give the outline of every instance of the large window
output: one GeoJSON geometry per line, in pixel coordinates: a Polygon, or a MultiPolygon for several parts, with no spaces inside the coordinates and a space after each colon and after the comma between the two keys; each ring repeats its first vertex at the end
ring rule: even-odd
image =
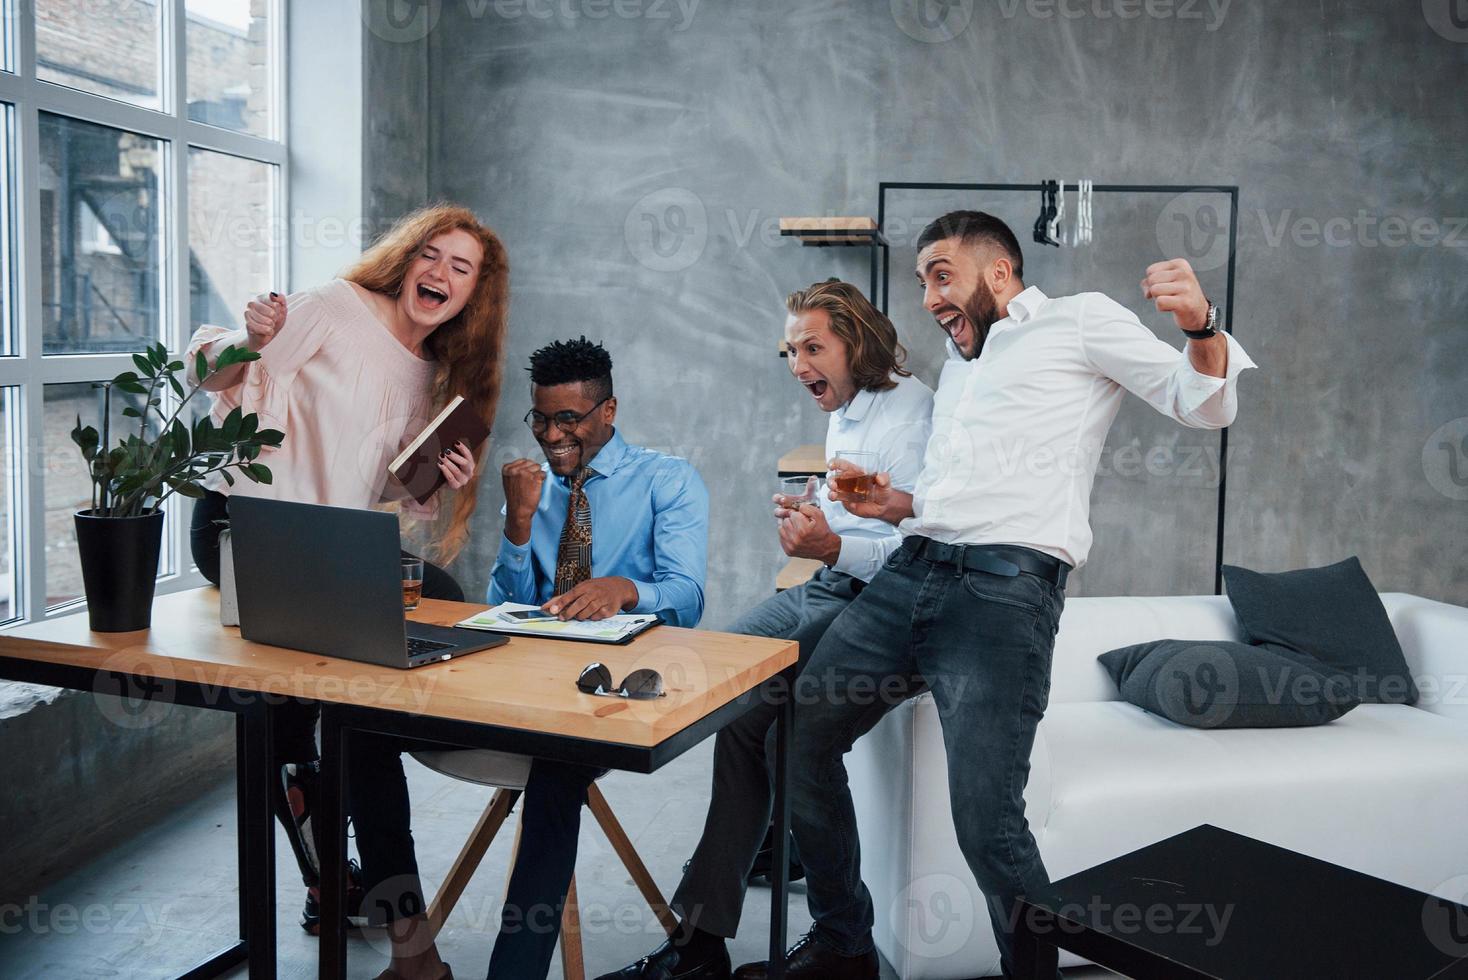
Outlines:
{"type": "MultiPolygon", "coordinates": [[[[160,341],[177,354],[200,322],[237,324],[248,297],[284,284],[282,218],[286,160],[281,62],[285,26],[282,0],[0,0],[0,302],[0,623],[70,612],[82,598],[72,514],[90,504],[90,481],[69,432],[78,417],[101,430],[102,399],[93,383],[132,368],[132,353],[160,341]]],[[[198,585],[187,546],[188,500],[175,496],[169,505],[159,591],[198,585]]],[[[115,439],[138,422],[122,416],[124,397],[112,402],[109,427],[115,439]]]]}

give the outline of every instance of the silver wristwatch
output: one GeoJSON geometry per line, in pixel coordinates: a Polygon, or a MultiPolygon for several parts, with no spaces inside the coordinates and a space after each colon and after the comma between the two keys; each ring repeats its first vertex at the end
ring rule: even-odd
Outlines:
{"type": "Polygon", "coordinates": [[[1220,312],[1217,305],[1209,302],[1206,322],[1204,328],[1197,330],[1183,330],[1184,334],[1191,339],[1198,340],[1208,340],[1218,333],[1220,322],[1220,312]]]}

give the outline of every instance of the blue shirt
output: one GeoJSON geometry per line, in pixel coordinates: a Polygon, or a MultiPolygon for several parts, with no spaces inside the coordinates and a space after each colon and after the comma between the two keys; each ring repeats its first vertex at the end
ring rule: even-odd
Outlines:
{"type": "MultiPolygon", "coordinates": [[[[704,606],[709,506],[707,489],[694,467],[685,460],[628,444],[617,431],[588,464],[595,473],[584,485],[592,520],[592,577],[625,577],[637,587],[638,604],[627,612],[656,614],[672,625],[692,628],[700,620],[704,606]]],[[[547,473],[527,544],[517,546],[503,536],[487,595],[489,604],[512,602],[540,605],[552,598],[559,543],[569,504],[570,479],[549,473],[549,463],[541,464],[547,473]]]]}

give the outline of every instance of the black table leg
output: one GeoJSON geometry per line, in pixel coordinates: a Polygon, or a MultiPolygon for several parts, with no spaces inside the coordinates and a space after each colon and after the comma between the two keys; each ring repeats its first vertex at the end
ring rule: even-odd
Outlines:
{"type": "Polygon", "coordinates": [[[346,767],[349,748],[349,732],[340,716],[341,709],[323,702],[321,715],[322,761],[322,790],[320,802],[320,815],[322,831],[321,876],[321,900],[322,916],[319,939],[319,977],[323,980],[344,980],[346,964],[346,931],[345,924],[347,785],[346,767]]]}
{"type": "Polygon", "coordinates": [[[1017,980],[1055,980],[1058,969],[1058,948],[1046,940],[1045,935],[1054,935],[1057,924],[1055,919],[1045,910],[1021,901],[1013,937],[1016,974],[1017,980]]]}
{"type": "Polygon", "coordinates": [[[774,825],[771,876],[771,903],[770,948],[768,977],[772,980],[782,980],[785,974],[784,962],[787,934],[789,871],[790,801],[788,790],[788,750],[793,724],[793,697],[788,691],[779,707],[776,723],[774,779],[774,825]]]}
{"type": "Polygon", "coordinates": [[[249,911],[253,904],[254,895],[251,890],[248,872],[250,861],[249,839],[246,829],[251,813],[251,785],[247,776],[251,759],[246,747],[247,737],[244,713],[235,713],[236,731],[237,861],[239,897],[239,935],[243,943],[250,930],[249,911]]]}
{"type": "Polygon", "coordinates": [[[237,756],[239,791],[239,858],[241,863],[240,898],[242,932],[247,948],[250,980],[274,980],[276,974],[275,869],[274,832],[271,802],[273,744],[267,704],[257,699],[238,714],[237,729],[239,749],[237,756]]]}

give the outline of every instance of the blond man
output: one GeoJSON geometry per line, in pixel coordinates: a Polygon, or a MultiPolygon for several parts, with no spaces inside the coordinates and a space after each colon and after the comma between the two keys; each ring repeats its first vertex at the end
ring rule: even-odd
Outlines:
{"type": "MultiPolygon", "coordinates": [[[[792,376],[829,417],[825,448],[827,460],[849,450],[875,454],[874,471],[889,472],[894,485],[914,487],[929,434],[933,392],[901,367],[905,356],[891,321],[851,285],[832,278],[789,295],[784,343],[792,376]]],[[[720,732],[716,739],[712,794],[704,832],[671,904],[681,922],[672,938],[640,961],[599,980],[726,980],[732,973],[726,942],[736,934],[746,887],[769,828],[773,804],[767,748],[778,708],[775,699],[755,694],[760,704],[720,732]]],[[[780,542],[786,555],[820,560],[824,566],[804,585],[776,594],[745,614],[729,631],[798,640],[802,665],[830,625],[901,545],[901,535],[891,524],[856,516],[817,488],[811,503],[778,496],[774,499],[780,542]]]]}

